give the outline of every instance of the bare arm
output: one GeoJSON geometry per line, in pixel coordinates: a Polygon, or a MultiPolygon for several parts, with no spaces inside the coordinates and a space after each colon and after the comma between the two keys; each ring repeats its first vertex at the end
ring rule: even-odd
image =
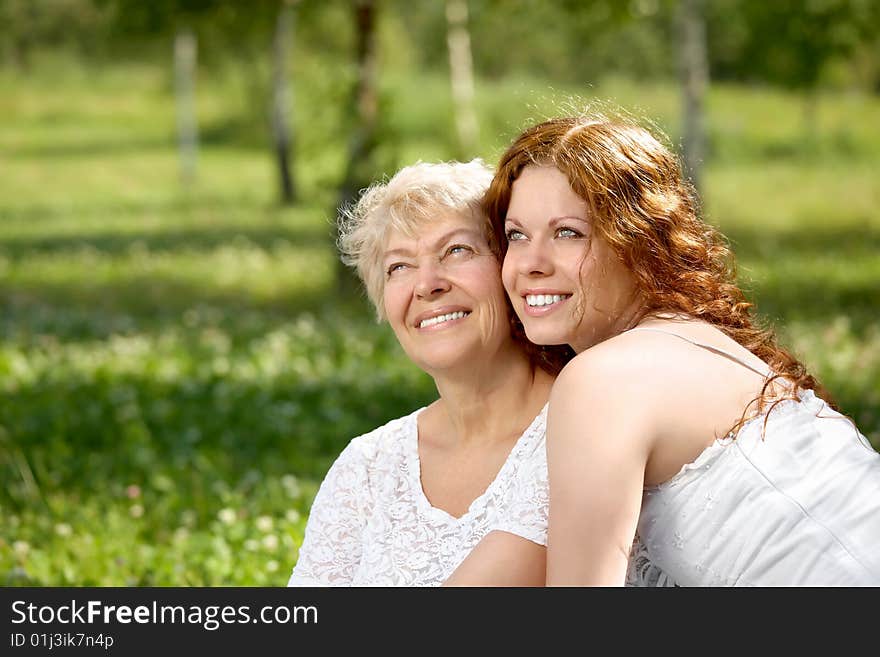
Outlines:
{"type": "Polygon", "coordinates": [[[580,586],[623,585],[640,509],[644,473],[650,450],[651,414],[640,388],[643,383],[626,374],[626,368],[603,352],[597,355],[586,352],[568,365],[556,382],[551,395],[547,438],[550,493],[547,570],[547,585],[580,586]]]}
{"type": "Polygon", "coordinates": [[[533,586],[543,586],[545,582],[546,548],[522,537],[503,531],[492,531],[483,538],[442,586],[510,586],[514,587],[533,586]]]}

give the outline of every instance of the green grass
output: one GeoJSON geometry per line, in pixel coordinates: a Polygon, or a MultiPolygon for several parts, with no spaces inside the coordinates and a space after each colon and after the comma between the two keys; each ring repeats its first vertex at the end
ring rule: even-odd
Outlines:
{"type": "MultiPolygon", "coordinates": [[[[295,561],[311,499],[324,472],[348,439],[433,398],[433,383],[404,358],[389,329],[375,323],[365,303],[337,294],[329,222],[347,142],[327,101],[329,82],[303,83],[297,94],[299,205],[282,209],[275,204],[275,179],[260,118],[247,114],[238,82],[201,75],[198,102],[202,134],[197,183],[185,190],[179,183],[174,140],[174,104],[161,69],[123,65],[104,69],[41,69],[24,79],[0,72],[0,475],[0,584],[152,585],[283,584],[295,561]]],[[[719,86],[708,97],[711,158],[706,173],[706,212],[737,248],[742,279],[783,338],[813,369],[876,445],[880,446],[880,216],[876,174],[880,159],[880,100],[862,96],[821,96],[815,129],[805,138],[801,98],[772,90],[719,86]]],[[[524,123],[600,97],[654,120],[676,140],[679,95],[673,86],[608,80],[588,90],[554,89],[537,80],[482,81],[477,91],[482,143],[474,153],[492,162],[524,123]]],[[[446,79],[429,74],[383,79],[386,112],[382,160],[389,169],[417,159],[449,159],[455,152],[446,79]]]]}

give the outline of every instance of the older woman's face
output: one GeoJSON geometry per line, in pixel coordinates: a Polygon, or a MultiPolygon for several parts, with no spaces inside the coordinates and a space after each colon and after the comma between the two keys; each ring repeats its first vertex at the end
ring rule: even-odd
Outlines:
{"type": "Polygon", "coordinates": [[[564,173],[551,166],[527,166],[513,184],[505,225],[508,248],[503,265],[504,285],[531,341],[543,345],[569,344],[577,351],[581,351],[615,334],[630,316],[637,301],[635,280],[631,273],[619,260],[606,242],[594,234],[589,205],[573,191],[564,173]]]}
{"type": "Polygon", "coordinates": [[[482,228],[470,217],[450,212],[420,226],[414,238],[393,230],[388,238],[383,260],[385,274],[384,309],[389,322],[405,352],[418,366],[432,375],[458,368],[466,370],[489,358],[511,338],[505,295],[500,276],[500,264],[490,248],[482,228]]]}

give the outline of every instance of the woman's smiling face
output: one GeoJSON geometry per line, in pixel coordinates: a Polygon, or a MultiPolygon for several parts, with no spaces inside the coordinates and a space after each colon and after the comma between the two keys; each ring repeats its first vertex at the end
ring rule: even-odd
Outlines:
{"type": "Polygon", "coordinates": [[[619,260],[608,244],[595,234],[591,210],[587,202],[573,191],[565,174],[552,166],[526,166],[513,184],[505,222],[508,250],[503,263],[503,279],[506,290],[530,340],[543,345],[568,344],[579,352],[625,329],[637,300],[636,286],[633,275],[619,260]]]}
{"type": "Polygon", "coordinates": [[[384,287],[384,310],[400,344],[413,362],[430,374],[461,367],[472,368],[481,361],[492,358],[501,346],[512,341],[504,290],[501,283],[498,259],[490,248],[482,226],[472,218],[451,212],[419,227],[418,236],[410,236],[394,230],[388,237],[383,262],[386,277],[384,287]]]}

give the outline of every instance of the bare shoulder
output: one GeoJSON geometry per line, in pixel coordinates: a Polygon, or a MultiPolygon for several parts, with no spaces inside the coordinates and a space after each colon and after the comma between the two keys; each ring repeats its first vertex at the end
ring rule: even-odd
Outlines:
{"type": "Polygon", "coordinates": [[[566,423],[591,424],[599,422],[615,431],[624,423],[651,443],[657,438],[681,433],[683,416],[698,413],[718,395],[719,378],[730,365],[718,357],[673,336],[655,331],[630,331],[611,338],[577,355],[561,372],[551,393],[551,423],[555,415],[557,426],[563,414],[566,423]]]}
{"type": "Polygon", "coordinates": [[[675,340],[661,334],[644,331],[622,333],[579,354],[569,362],[560,374],[554,386],[554,395],[567,394],[586,394],[588,398],[601,399],[604,403],[616,397],[636,398],[644,402],[656,399],[662,402],[695,375],[693,347],[682,341],[675,340]]]}
{"type": "Polygon", "coordinates": [[[613,436],[622,440],[631,440],[649,443],[662,423],[663,401],[657,397],[664,389],[662,375],[640,341],[618,336],[593,347],[579,354],[567,364],[558,377],[551,392],[549,418],[550,436],[574,435],[613,436]]]}
{"type": "MultiPolygon", "coordinates": [[[[644,330],[629,331],[626,335],[653,336],[660,341],[678,341],[680,348],[689,349],[688,343],[716,350],[715,354],[726,353],[740,364],[755,370],[763,371],[768,369],[767,364],[717,327],[704,321],[692,319],[673,319],[655,318],[641,323],[639,328],[644,330]]],[[[717,360],[716,356],[708,356],[705,350],[693,350],[694,359],[706,358],[717,360]]]]}

